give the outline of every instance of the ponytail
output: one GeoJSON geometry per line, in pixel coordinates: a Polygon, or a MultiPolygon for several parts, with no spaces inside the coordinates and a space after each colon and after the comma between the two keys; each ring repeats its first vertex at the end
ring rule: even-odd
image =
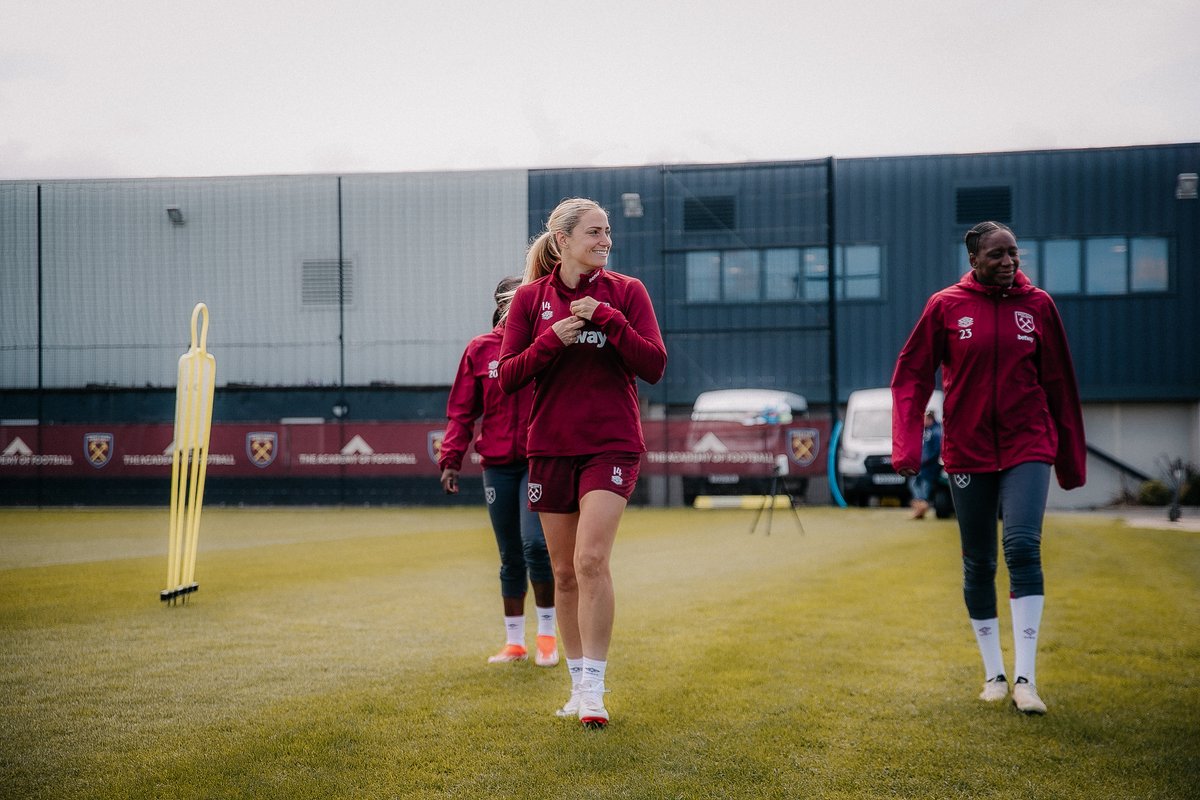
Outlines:
{"type": "Polygon", "coordinates": [[[530,283],[551,273],[554,267],[561,259],[553,233],[547,230],[534,239],[527,252],[526,266],[523,278],[523,283],[530,283]]]}

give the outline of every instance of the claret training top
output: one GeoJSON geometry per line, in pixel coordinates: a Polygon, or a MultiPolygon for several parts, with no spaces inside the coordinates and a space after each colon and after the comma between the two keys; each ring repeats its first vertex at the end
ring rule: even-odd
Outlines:
{"type": "Polygon", "coordinates": [[[441,448],[438,468],[459,470],[473,434],[476,420],[481,420],[475,447],[484,468],[521,463],[526,460],[526,433],[532,398],[531,387],[510,395],[499,386],[498,362],[503,326],[498,325],[491,331],[473,338],[464,351],[447,403],[447,425],[441,448]]]}
{"type": "Polygon", "coordinates": [[[640,280],[600,268],[582,275],[576,289],[568,288],[559,277],[560,265],[549,275],[518,288],[509,310],[500,355],[500,384],[506,392],[515,392],[533,380],[534,390],[527,446],[529,456],[567,456],[611,452],[645,452],[635,379],[640,378],[652,384],[661,379],[666,365],[666,351],[647,291],[640,280]],[[590,295],[600,303],[581,331],[577,342],[567,347],[551,329],[554,323],[571,315],[570,302],[590,295]]]}
{"type": "Polygon", "coordinates": [[[1011,288],[981,284],[970,271],[958,283],[932,295],[897,360],[891,386],[893,397],[893,469],[920,469],[924,411],[938,366],[942,366],[944,397],[942,459],[948,473],[998,472],[1029,461],[1053,464],[1059,484],[1066,490],[1082,486],[1086,478],[1086,443],[1076,380],[1062,322],[1050,295],[1034,286],[1019,269],[1011,288]]]}

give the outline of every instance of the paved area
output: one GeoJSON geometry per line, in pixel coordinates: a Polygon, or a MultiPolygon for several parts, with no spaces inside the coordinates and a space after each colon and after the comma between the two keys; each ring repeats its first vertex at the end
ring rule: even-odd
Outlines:
{"type": "Polygon", "coordinates": [[[1166,508],[1132,506],[1128,507],[1082,511],[1051,511],[1047,513],[1077,513],[1083,515],[1093,515],[1122,519],[1129,527],[1160,530],[1177,530],[1191,532],[1200,532],[1200,507],[1190,506],[1183,506],[1181,518],[1174,522],[1169,520],[1166,508]]]}

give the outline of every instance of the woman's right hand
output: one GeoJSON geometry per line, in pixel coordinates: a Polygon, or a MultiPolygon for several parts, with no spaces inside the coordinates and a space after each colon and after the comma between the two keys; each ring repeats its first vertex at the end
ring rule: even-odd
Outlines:
{"type": "Polygon", "coordinates": [[[917,470],[912,469],[908,468],[898,470],[898,474],[906,478],[915,476],[917,474],[917,470]]]}
{"type": "Polygon", "coordinates": [[[575,316],[570,316],[560,320],[553,324],[552,329],[555,333],[566,346],[570,346],[578,341],[580,331],[584,324],[584,320],[575,316]]]}
{"type": "Polygon", "coordinates": [[[451,468],[447,468],[443,470],[441,477],[441,484],[443,489],[446,494],[458,494],[458,479],[459,471],[451,468]]]}

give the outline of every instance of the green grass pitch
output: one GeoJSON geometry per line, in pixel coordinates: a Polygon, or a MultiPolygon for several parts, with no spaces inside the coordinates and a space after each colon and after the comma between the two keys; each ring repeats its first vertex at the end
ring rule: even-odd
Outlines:
{"type": "MultiPolygon", "coordinates": [[[[1047,598],[1037,676],[1050,713],[1040,719],[976,701],[983,675],[961,598],[959,549],[954,521],[911,521],[904,510],[801,509],[804,534],[786,512],[775,512],[770,535],[750,533],[751,511],[628,510],[613,554],[618,613],[608,673],[610,728],[592,733],[551,713],[567,697],[566,669],[484,663],[503,642],[495,547],[484,509],[205,509],[201,525],[196,594],[173,608],[157,598],[166,581],[166,508],[149,510],[0,510],[0,798],[871,798],[1196,798],[1200,784],[1200,533],[1135,529],[1101,515],[1050,515],[1044,537],[1047,598]]],[[[1001,601],[1006,664],[1013,662],[1006,602],[1001,601]]]]}

